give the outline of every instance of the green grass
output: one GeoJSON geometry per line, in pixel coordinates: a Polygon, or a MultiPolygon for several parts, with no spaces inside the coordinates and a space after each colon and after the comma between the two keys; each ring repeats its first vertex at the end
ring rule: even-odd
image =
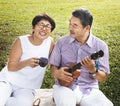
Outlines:
{"type": "MultiPolygon", "coordinates": [[[[93,34],[97,36],[103,40],[107,43],[109,47],[110,61],[110,65],[111,73],[108,77],[107,81],[103,83],[100,84],[100,88],[107,96],[109,98],[113,101],[115,106],[120,106],[120,101],[119,103],[120,97],[120,77],[119,79],[120,71],[120,64],[119,66],[120,60],[120,14],[120,0],[25,0],[27,1],[21,0],[0,0],[0,69],[2,68],[1,65],[5,62],[7,61],[11,45],[14,39],[20,35],[31,33],[31,22],[34,16],[43,13],[47,13],[56,20],[56,29],[52,32],[51,36],[54,38],[55,42],[59,37],[64,35],[68,33],[68,25],[69,19],[73,10],[77,8],[84,7],[90,10],[92,13],[94,17],[94,21],[92,26],[92,30],[93,34]]],[[[50,73],[49,74],[49,69],[48,67],[44,82],[42,88],[48,87],[46,88],[51,88],[54,81],[50,73]]]]}

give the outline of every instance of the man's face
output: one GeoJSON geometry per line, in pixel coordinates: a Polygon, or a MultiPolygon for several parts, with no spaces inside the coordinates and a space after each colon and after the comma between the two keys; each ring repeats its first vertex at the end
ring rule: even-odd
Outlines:
{"type": "Polygon", "coordinates": [[[70,36],[77,39],[78,38],[84,36],[86,32],[86,29],[84,28],[83,27],[79,19],[80,18],[77,18],[73,16],[70,18],[69,25],[70,36]]]}

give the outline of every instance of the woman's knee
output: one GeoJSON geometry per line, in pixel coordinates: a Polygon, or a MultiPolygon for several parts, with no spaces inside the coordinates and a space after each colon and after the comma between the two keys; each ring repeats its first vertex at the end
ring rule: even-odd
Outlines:
{"type": "Polygon", "coordinates": [[[106,104],[103,106],[114,106],[114,105],[109,99],[107,103],[106,101],[106,104]]]}
{"type": "Polygon", "coordinates": [[[76,103],[64,101],[59,101],[61,102],[57,102],[56,105],[57,106],[75,106],[76,104],[76,103]]]}
{"type": "MultiPolygon", "coordinates": [[[[23,98],[25,99],[20,98],[22,99],[18,99],[16,98],[13,97],[9,98],[5,106],[32,106],[32,100],[27,99],[23,98]]],[[[1,105],[0,104],[0,106],[1,106],[1,105]]]]}
{"type": "Polygon", "coordinates": [[[32,106],[32,101],[24,101],[23,103],[18,106],[32,106]]]}

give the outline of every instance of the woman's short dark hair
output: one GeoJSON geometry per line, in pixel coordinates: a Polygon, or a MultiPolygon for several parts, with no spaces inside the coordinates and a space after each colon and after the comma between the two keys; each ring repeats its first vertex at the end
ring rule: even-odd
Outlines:
{"type": "Polygon", "coordinates": [[[90,10],[89,12],[88,10],[84,8],[79,8],[81,9],[77,9],[74,11],[72,13],[73,16],[79,18],[80,21],[83,27],[86,27],[88,25],[92,26],[93,17],[91,13],[90,14],[90,10]]]}
{"type": "Polygon", "coordinates": [[[42,20],[43,20],[43,19],[48,21],[49,23],[50,21],[51,27],[51,33],[53,31],[56,26],[55,22],[51,17],[46,14],[40,14],[42,15],[38,15],[33,18],[32,23],[33,29],[37,23],[42,20]]]}

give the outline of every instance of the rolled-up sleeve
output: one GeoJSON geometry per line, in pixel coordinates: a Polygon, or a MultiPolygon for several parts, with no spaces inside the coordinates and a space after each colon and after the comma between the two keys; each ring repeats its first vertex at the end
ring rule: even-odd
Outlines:
{"type": "Polygon", "coordinates": [[[49,64],[56,65],[54,66],[59,66],[61,61],[61,57],[60,48],[59,42],[57,42],[52,52],[49,60],[49,64]]]}

